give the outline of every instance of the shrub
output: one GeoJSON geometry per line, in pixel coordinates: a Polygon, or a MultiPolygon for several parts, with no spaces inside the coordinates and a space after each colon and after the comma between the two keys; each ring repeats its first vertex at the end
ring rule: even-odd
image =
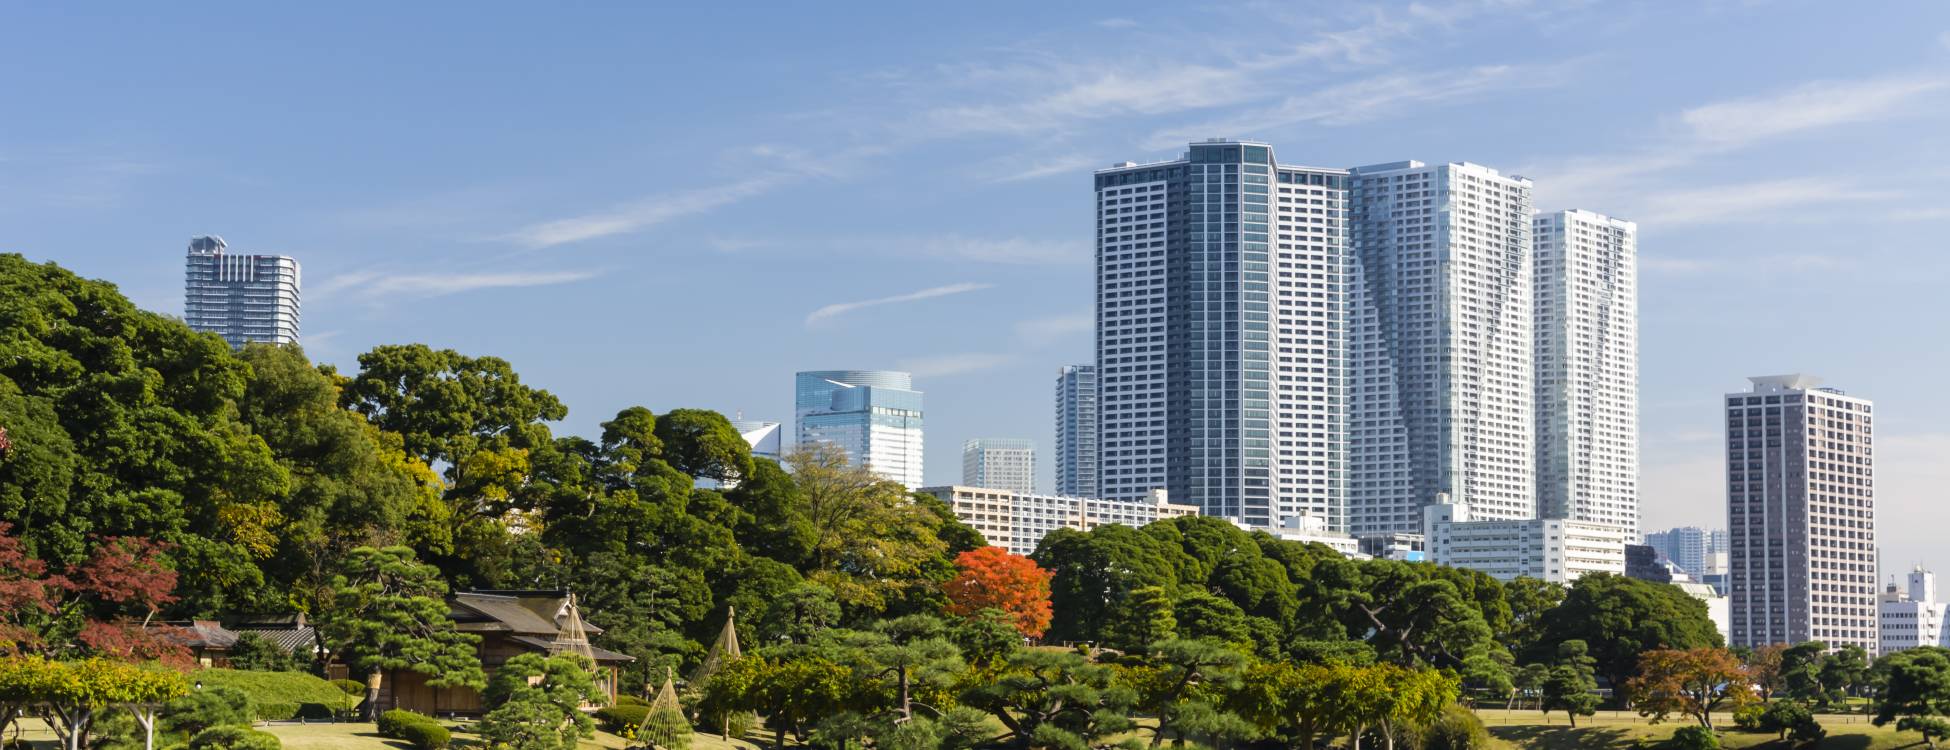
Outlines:
{"type": "Polygon", "coordinates": [[[405,726],[412,725],[437,725],[436,721],[428,716],[404,709],[394,709],[381,713],[376,722],[378,731],[381,736],[396,739],[405,739],[402,733],[405,726]]]}
{"type": "Polygon", "coordinates": [[[249,725],[253,716],[253,708],[249,695],[235,688],[218,686],[196,691],[167,702],[158,713],[159,730],[164,734],[192,736],[214,727],[229,725],[249,725]]]}
{"type": "Polygon", "coordinates": [[[1452,703],[1444,708],[1442,715],[1424,731],[1423,750],[1482,750],[1490,746],[1490,737],[1485,726],[1475,713],[1462,705],[1452,703]]]}
{"type": "Polygon", "coordinates": [[[613,704],[615,706],[642,706],[646,707],[650,705],[648,701],[640,697],[629,695],[621,695],[616,698],[613,704]]]}
{"type": "Polygon", "coordinates": [[[1762,704],[1747,704],[1736,709],[1733,714],[1733,720],[1736,727],[1743,731],[1754,732],[1768,731],[1762,721],[1767,707],[1762,704]]]}
{"type": "Polygon", "coordinates": [[[1787,739],[1791,732],[1800,735],[1815,731],[1825,733],[1814,720],[1813,716],[1809,709],[1797,702],[1789,700],[1774,700],[1765,705],[1759,719],[1759,727],[1762,731],[1775,732],[1781,739],[1787,739]]]}
{"type": "Polygon", "coordinates": [[[447,728],[431,720],[423,722],[410,722],[400,726],[398,739],[406,741],[417,750],[444,750],[451,745],[451,733],[447,728]]]}
{"type": "Polygon", "coordinates": [[[349,697],[356,699],[363,700],[367,690],[366,683],[357,680],[345,679],[337,679],[328,681],[333,686],[349,697]]]}
{"type": "Polygon", "coordinates": [[[188,744],[189,750],[282,750],[281,741],[274,735],[239,725],[228,725],[209,728],[197,733],[188,744]]]}
{"type": "Polygon", "coordinates": [[[617,705],[600,709],[595,712],[595,717],[605,731],[621,734],[626,728],[643,726],[650,712],[649,706],[617,705]]]}
{"type": "Polygon", "coordinates": [[[232,669],[251,671],[296,672],[304,668],[298,657],[284,649],[271,639],[259,633],[248,632],[241,634],[229,652],[229,662],[232,669]]]}
{"type": "Polygon", "coordinates": [[[1676,730],[1668,744],[1675,750],[1719,750],[1720,742],[1712,730],[1702,726],[1686,726],[1676,730]]]}

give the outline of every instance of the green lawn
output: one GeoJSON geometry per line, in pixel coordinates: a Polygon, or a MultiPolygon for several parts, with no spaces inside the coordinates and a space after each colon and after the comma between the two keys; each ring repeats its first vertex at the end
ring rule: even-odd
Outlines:
{"type": "MultiPolygon", "coordinates": [[[[1546,718],[1533,709],[1508,712],[1497,709],[1482,709],[1477,712],[1495,738],[1519,750],[1611,750],[1640,747],[1651,748],[1663,743],[1686,722],[1670,720],[1654,726],[1634,713],[1602,711],[1596,717],[1581,717],[1573,730],[1561,712],[1546,718]]],[[[1869,723],[1868,717],[1859,715],[1823,715],[1818,717],[1829,735],[1812,750],[1892,750],[1924,747],[1918,734],[1896,732],[1893,727],[1878,728],[1869,723]]],[[[1774,734],[1748,733],[1733,729],[1731,715],[1715,715],[1715,727],[1720,730],[1723,747],[1738,750],[1799,750],[1796,744],[1778,740],[1774,734]]]]}

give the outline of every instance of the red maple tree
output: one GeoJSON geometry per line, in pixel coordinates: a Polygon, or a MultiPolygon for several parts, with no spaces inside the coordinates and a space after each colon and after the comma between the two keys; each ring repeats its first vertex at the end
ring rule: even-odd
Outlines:
{"type": "Polygon", "coordinates": [[[160,608],[175,601],[176,572],[164,564],[165,545],[138,537],[110,537],[98,540],[87,560],[51,575],[47,563],[28,554],[18,537],[10,534],[11,524],[0,522],[0,654],[35,653],[59,657],[78,647],[89,654],[131,661],[159,660],[171,664],[188,663],[189,653],[176,629],[151,624],[160,608]]]}
{"type": "Polygon", "coordinates": [[[971,616],[985,609],[997,609],[1007,614],[1018,631],[1029,638],[1041,637],[1052,619],[1051,586],[1052,573],[1041,568],[1027,557],[1013,554],[1002,548],[990,546],[963,552],[957,558],[958,575],[944,585],[944,592],[949,601],[949,612],[961,616],[971,616]]]}

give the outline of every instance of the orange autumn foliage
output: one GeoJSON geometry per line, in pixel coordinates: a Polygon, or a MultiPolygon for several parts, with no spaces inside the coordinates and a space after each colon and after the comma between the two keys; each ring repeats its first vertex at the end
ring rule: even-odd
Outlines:
{"type": "Polygon", "coordinates": [[[943,586],[951,614],[967,617],[989,608],[1000,610],[1008,615],[1017,631],[1030,638],[1040,637],[1052,620],[1051,585],[1052,573],[1040,568],[1035,562],[1024,556],[1012,554],[1000,547],[990,546],[964,552],[955,559],[959,573],[943,586]]]}

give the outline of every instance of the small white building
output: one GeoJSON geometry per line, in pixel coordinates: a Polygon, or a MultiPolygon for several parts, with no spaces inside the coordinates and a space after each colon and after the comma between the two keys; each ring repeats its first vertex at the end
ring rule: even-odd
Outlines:
{"type": "Polygon", "coordinates": [[[1728,637],[1730,625],[1730,604],[1728,599],[1709,584],[1685,578],[1675,578],[1672,584],[1691,596],[1700,600],[1706,604],[1709,617],[1723,638],[1728,637]]]}
{"type": "Polygon", "coordinates": [[[1636,538],[1635,532],[1624,526],[1559,519],[1472,520],[1468,504],[1438,502],[1424,508],[1424,532],[1428,560],[1448,566],[1477,570],[1503,581],[1526,576],[1555,583],[1568,583],[1588,573],[1623,573],[1625,566],[1624,546],[1636,538]]]}
{"type": "Polygon", "coordinates": [[[1250,526],[1238,519],[1233,519],[1234,524],[1248,530],[1263,530],[1282,540],[1321,544],[1333,549],[1349,559],[1371,559],[1371,556],[1361,553],[1357,539],[1350,535],[1332,531],[1326,518],[1319,516],[1302,514],[1286,517],[1280,525],[1269,529],[1250,526]]]}
{"type": "Polygon", "coordinates": [[[1950,610],[1950,604],[1936,601],[1936,582],[1932,572],[1916,567],[1908,574],[1906,590],[1901,589],[1892,581],[1879,599],[1878,613],[1880,654],[1923,646],[1950,646],[1950,631],[1945,628],[1946,610],[1950,610]]]}
{"type": "Polygon", "coordinates": [[[1045,535],[1061,527],[1087,531],[1101,525],[1112,524],[1140,527],[1158,520],[1198,514],[1198,507],[1170,503],[1164,490],[1153,490],[1145,501],[1122,501],[1019,493],[1004,489],[958,486],[924,487],[920,491],[937,497],[951,506],[959,519],[981,533],[988,544],[1003,547],[1016,554],[1031,554],[1045,535]]]}

